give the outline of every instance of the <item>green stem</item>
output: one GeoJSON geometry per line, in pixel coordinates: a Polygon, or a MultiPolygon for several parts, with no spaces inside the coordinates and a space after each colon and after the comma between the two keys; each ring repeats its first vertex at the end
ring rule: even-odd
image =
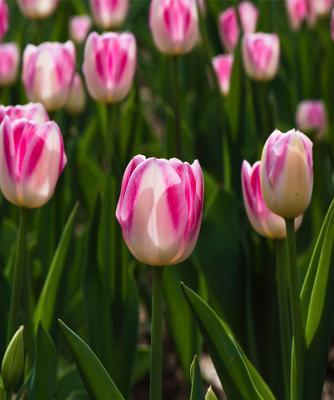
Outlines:
{"type": "Polygon", "coordinates": [[[172,58],[172,82],[173,98],[174,120],[174,130],[173,135],[174,139],[173,148],[168,148],[168,156],[170,157],[174,156],[182,159],[182,137],[180,113],[180,98],[179,75],[179,66],[178,57],[176,56],[172,58]]]}
{"type": "Polygon", "coordinates": [[[287,277],[286,263],[287,259],[286,249],[284,241],[280,240],[275,240],[274,243],[275,247],[276,265],[276,278],[278,297],[279,319],[281,342],[282,360],[283,368],[284,388],[285,398],[289,400],[289,395],[290,391],[289,387],[290,367],[291,341],[290,313],[289,308],[287,277]]]}
{"type": "Polygon", "coordinates": [[[161,400],[162,396],[162,334],[163,312],[163,267],[153,267],[153,281],[152,304],[151,327],[151,344],[150,367],[150,400],[161,400]]]}
{"type": "Polygon", "coordinates": [[[25,265],[27,253],[27,230],[28,214],[28,210],[24,208],[20,208],[20,219],[17,242],[14,270],[12,285],[11,290],[11,296],[9,316],[7,336],[7,343],[8,343],[18,328],[19,324],[20,313],[22,304],[22,295],[23,283],[25,279],[25,265]]]}
{"type": "Polygon", "coordinates": [[[293,338],[294,346],[293,344],[294,351],[292,351],[291,364],[291,378],[290,387],[291,399],[294,400],[302,399],[303,397],[302,389],[303,385],[303,369],[304,357],[305,337],[301,310],[301,306],[299,292],[299,280],[297,262],[296,242],[295,238],[294,219],[286,219],[288,258],[288,271],[289,291],[291,315],[293,338]]]}

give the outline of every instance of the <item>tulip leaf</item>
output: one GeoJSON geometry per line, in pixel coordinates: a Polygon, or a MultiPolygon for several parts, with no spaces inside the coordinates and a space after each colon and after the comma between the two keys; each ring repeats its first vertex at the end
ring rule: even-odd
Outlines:
{"type": "Polygon", "coordinates": [[[56,400],[65,400],[73,393],[85,391],[85,389],[80,376],[77,368],[75,364],[71,364],[59,371],[57,382],[56,400]]]}
{"type": "Polygon", "coordinates": [[[202,382],[201,373],[198,361],[197,355],[195,355],[190,368],[191,387],[191,391],[190,400],[204,400],[204,395],[202,382]]]}
{"type": "Polygon", "coordinates": [[[86,388],[91,397],[97,400],[125,400],[121,394],[111,378],[99,360],[94,353],[84,341],[77,335],[63,322],[59,319],[59,323],[66,342],[70,350],[86,388]]]}
{"type": "Polygon", "coordinates": [[[226,393],[229,398],[242,398],[246,400],[253,400],[257,399],[270,400],[275,399],[274,395],[243,352],[225,321],[219,318],[212,308],[205,303],[198,295],[189,288],[182,284],[183,291],[186,299],[194,315],[206,344],[210,353],[217,372],[226,393]]]}
{"type": "Polygon", "coordinates": [[[45,329],[49,329],[53,320],[56,301],[60,281],[65,262],[66,256],[68,251],[76,213],[78,208],[78,204],[76,204],[65,226],[58,246],[55,253],[44,285],[35,310],[34,317],[35,329],[41,321],[45,329]]]}

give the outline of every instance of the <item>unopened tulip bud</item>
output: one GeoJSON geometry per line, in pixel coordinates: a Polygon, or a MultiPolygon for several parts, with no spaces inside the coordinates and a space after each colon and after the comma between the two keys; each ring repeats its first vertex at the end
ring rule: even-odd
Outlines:
{"type": "Polygon", "coordinates": [[[230,83],[233,65],[233,54],[226,54],[214,57],[212,61],[221,92],[224,95],[228,95],[230,88],[230,83]]]}
{"type": "Polygon", "coordinates": [[[90,0],[91,8],[94,20],[98,26],[104,29],[112,29],[117,28],[122,25],[128,13],[129,4],[129,0],[90,0]]]}
{"type": "Polygon", "coordinates": [[[190,256],[196,244],[201,224],[203,204],[203,176],[201,168],[197,160],[191,165],[174,158],[169,160],[152,158],[146,159],[142,154],[133,158],[126,169],[123,177],[120,196],[116,211],[116,216],[121,226],[123,237],[131,253],[140,261],[149,265],[158,266],[176,264],[181,262],[190,256]]]}
{"type": "Polygon", "coordinates": [[[5,198],[14,204],[21,207],[32,208],[40,207],[46,203],[53,195],[58,179],[61,174],[66,163],[66,155],[64,151],[63,140],[61,133],[56,123],[49,121],[42,124],[39,124],[32,120],[20,119],[12,121],[6,116],[0,126],[0,188],[5,198]]]}
{"type": "Polygon", "coordinates": [[[318,101],[306,100],[299,103],[296,114],[296,120],[298,129],[307,133],[316,132],[318,138],[322,136],[325,132],[327,127],[327,116],[326,109],[325,105],[323,101],[318,101]]]}
{"type": "Polygon", "coordinates": [[[163,53],[171,55],[180,55],[190,52],[198,42],[199,38],[198,16],[196,0],[151,0],[149,16],[149,23],[154,42],[157,48],[163,53]]]}
{"type": "Polygon", "coordinates": [[[242,42],[242,54],[244,67],[250,78],[257,80],[265,81],[273,79],[276,75],[278,71],[280,54],[280,44],[278,34],[253,33],[244,35],[242,42]]]}
{"type": "MultiPolygon", "coordinates": [[[[252,167],[247,161],[243,161],[242,168],[242,187],[244,203],[248,218],[254,230],[263,236],[274,239],[281,239],[286,237],[286,227],[284,219],[282,217],[275,214],[267,207],[263,197],[260,178],[261,174],[261,162],[256,162],[252,167]]],[[[298,217],[296,220],[296,228],[297,230],[302,221],[302,217],[298,217]]]]}
{"type": "Polygon", "coordinates": [[[79,114],[83,111],[86,105],[86,95],[85,91],[81,77],[78,73],[76,73],[73,80],[69,96],[67,100],[65,108],[71,114],[75,114],[73,115],[79,114]]]}
{"type": "Polygon", "coordinates": [[[83,71],[87,88],[90,95],[96,100],[108,103],[118,102],[124,99],[128,94],[131,88],[136,67],[137,53],[136,41],[134,35],[130,33],[114,33],[110,32],[99,35],[93,31],[88,37],[85,45],[83,71]]]}
{"type": "Polygon", "coordinates": [[[65,43],[49,42],[43,43],[39,46],[29,45],[25,48],[23,56],[23,73],[22,77],[27,95],[30,101],[42,103],[48,111],[53,111],[63,107],[65,105],[71,86],[75,68],[75,49],[72,41],[68,41],[65,43]]]}
{"type": "Polygon", "coordinates": [[[91,19],[88,15],[78,15],[71,18],[69,24],[69,33],[71,40],[76,43],[80,44],[84,42],[87,36],[92,24],[91,19]]]}
{"type": "Polygon", "coordinates": [[[221,40],[227,52],[232,52],[236,46],[238,42],[240,30],[239,29],[237,12],[234,7],[230,7],[219,15],[218,23],[219,27],[219,31],[221,40]]]}
{"type": "Polygon", "coordinates": [[[0,44],[0,86],[5,86],[10,85],[16,81],[20,56],[19,49],[16,43],[7,43],[5,44],[0,44]]]}
{"type": "Polygon", "coordinates": [[[301,24],[303,21],[308,19],[308,0],[286,0],[286,7],[290,22],[290,25],[293,30],[296,30],[300,28],[301,24]]]}
{"type": "Polygon", "coordinates": [[[0,39],[2,39],[7,31],[8,31],[9,19],[8,4],[7,6],[6,0],[0,0],[0,39]]]}
{"type": "Polygon", "coordinates": [[[259,14],[259,12],[257,8],[252,2],[246,0],[239,3],[238,10],[240,18],[240,20],[242,28],[244,34],[248,33],[252,33],[256,31],[256,27],[259,14]]]}
{"type": "Polygon", "coordinates": [[[33,120],[38,123],[42,123],[48,121],[49,117],[44,107],[41,103],[27,103],[29,104],[12,106],[13,105],[6,106],[0,105],[0,124],[7,115],[11,121],[16,119],[25,118],[29,120],[33,120]]]}
{"type": "Polygon", "coordinates": [[[33,19],[42,19],[46,18],[52,14],[55,10],[60,0],[18,0],[18,4],[21,11],[26,17],[33,19]]]}
{"type": "Polygon", "coordinates": [[[309,138],[301,132],[294,130],[285,133],[275,130],[270,136],[266,142],[262,153],[261,166],[261,185],[265,202],[270,210],[279,215],[285,218],[294,218],[304,213],[310,202],[312,194],[313,184],[313,165],[312,148],[313,144],[309,138]]]}
{"type": "Polygon", "coordinates": [[[214,392],[211,387],[212,386],[210,386],[207,391],[205,396],[205,400],[217,400],[217,398],[214,392]]]}

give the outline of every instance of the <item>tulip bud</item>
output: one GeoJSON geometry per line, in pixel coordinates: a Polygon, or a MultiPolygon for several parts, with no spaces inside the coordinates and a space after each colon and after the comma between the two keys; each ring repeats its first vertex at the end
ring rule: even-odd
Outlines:
{"type": "Polygon", "coordinates": [[[255,32],[258,18],[259,14],[259,12],[257,8],[252,2],[248,1],[243,1],[239,4],[238,9],[243,33],[251,33],[255,32]]]}
{"type": "Polygon", "coordinates": [[[44,107],[41,103],[29,103],[25,105],[7,106],[0,105],[0,124],[7,115],[11,121],[16,119],[25,118],[29,120],[33,120],[38,123],[42,123],[48,121],[49,117],[44,107]]]}
{"type": "Polygon", "coordinates": [[[56,123],[50,121],[40,124],[30,120],[20,119],[12,121],[6,116],[0,126],[0,187],[3,194],[9,201],[18,206],[30,208],[34,208],[42,206],[50,199],[54,192],[57,181],[66,163],[66,155],[64,151],[63,140],[60,130],[56,123]]]}
{"type": "Polygon", "coordinates": [[[0,85],[5,86],[9,85],[15,82],[17,75],[18,68],[20,55],[18,47],[15,43],[7,43],[5,44],[0,44],[0,85]]]}
{"type": "Polygon", "coordinates": [[[8,4],[7,6],[6,0],[0,0],[0,39],[2,39],[7,31],[8,31],[9,19],[8,4]]]}
{"type": "Polygon", "coordinates": [[[139,155],[133,158],[126,169],[123,177],[120,196],[116,211],[116,217],[121,226],[123,237],[131,253],[141,262],[155,266],[169,265],[179,263],[191,255],[198,238],[202,218],[203,200],[203,176],[201,168],[197,160],[191,165],[174,158],[169,160],[163,159],[149,158],[139,155]]]}
{"type": "Polygon", "coordinates": [[[217,398],[213,390],[212,391],[212,387],[210,386],[207,391],[205,396],[205,400],[217,400],[217,398]]]}
{"type": "Polygon", "coordinates": [[[122,25],[128,13],[129,4],[129,0],[90,0],[91,9],[95,23],[99,26],[104,29],[112,29],[117,28],[122,25]]]}
{"type": "Polygon", "coordinates": [[[69,96],[67,100],[65,108],[71,114],[75,114],[73,115],[79,114],[83,111],[86,105],[86,95],[85,91],[81,77],[78,73],[76,73],[73,80],[69,96]]]}
{"type": "Polygon", "coordinates": [[[221,92],[224,95],[228,95],[230,87],[230,83],[233,65],[233,55],[230,54],[215,56],[212,61],[221,92]]]}
{"type": "Polygon", "coordinates": [[[29,45],[25,48],[23,56],[23,73],[22,77],[27,95],[30,100],[34,102],[41,102],[48,111],[53,111],[63,107],[65,105],[71,86],[75,68],[75,49],[72,41],[68,41],[63,44],[56,42],[47,42],[37,46],[29,45]]]}
{"type": "Polygon", "coordinates": [[[299,29],[301,24],[304,20],[308,19],[308,0],[286,0],[286,6],[290,22],[290,25],[293,30],[297,30],[299,29]]]}
{"type": "Polygon", "coordinates": [[[180,55],[190,52],[198,42],[199,38],[198,16],[196,0],[151,0],[149,16],[149,23],[154,42],[157,48],[163,53],[171,55],[180,55]]]}
{"type": "Polygon", "coordinates": [[[253,33],[244,35],[242,42],[242,52],[244,67],[250,78],[257,80],[267,81],[273,79],[277,74],[279,65],[280,49],[280,44],[278,34],[253,33]]]}
{"type": "Polygon", "coordinates": [[[42,19],[46,18],[52,14],[56,8],[60,0],[18,0],[18,4],[21,11],[26,17],[34,19],[42,19]]]}
{"type": "Polygon", "coordinates": [[[227,52],[232,52],[236,46],[238,42],[239,36],[239,29],[237,13],[235,7],[229,7],[223,12],[219,15],[219,19],[218,21],[220,37],[223,44],[227,52]]]}
{"type": "Polygon", "coordinates": [[[313,174],[312,143],[310,139],[301,132],[294,130],[285,133],[275,130],[268,138],[263,149],[261,163],[261,185],[265,202],[271,211],[285,218],[294,218],[302,214],[309,205],[311,198],[313,186],[313,174]]]}
{"type": "Polygon", "coordinates": [[[93,31],[88,37],[85,47],[84,56],[83,71],[88,91],[91,96],[96,100],[108,103],[118,102],[124,99],[128,94],[131,88],[136,66],[137,50],[135,37],[130,33],[116,33],[110,32],[99,35],[93,31]]]}
{"type": "Polygon", "coordinates": [[[91,27],[91,22],[92,24],[90,17],[87,15],[78,15],[76,16],[75,16],[70,19],[69,28],[69,33],[70,37],[75,43],[80,44],[84,42],[86,38],[91,27]]]}
{"type": "MultiPolygon", "coordinates": [[[[247,161],[243,161],[242,168],[242,187],[244,203],[248,218],[254,230],[263,236],[274,239],[281,239],[286,237],[286,226],[283,218],[273,213],[267,206],[263,197],[260,179],[261,173],[261,162],[256,162],[252,167],[247,161]]],[[[295,228],[298,229],[302,222],[302,218],[301,216],[296,219],[295,228]]]]}
{"type": "Polygon", "coordinates": [[[24,344],[23,331],[24,327],[22,325],[14,335],[9,343],[4,355],[1,368],[1,374],[2,378],[5,388],[9,391],[14,391],[19,383],[23,373],[24,369],[24,344]]]}
{"type": "Polygon", "coordinates": [[[299,129],[307,133],[310,133],[314,131],[317,133],[317,137],[320,138],[325,132],[327,128],[327,115],[325,105],[322,101],[317,101],[307,100],[299,103],[296,114],[296,121],[298,129],[299,129]]]}

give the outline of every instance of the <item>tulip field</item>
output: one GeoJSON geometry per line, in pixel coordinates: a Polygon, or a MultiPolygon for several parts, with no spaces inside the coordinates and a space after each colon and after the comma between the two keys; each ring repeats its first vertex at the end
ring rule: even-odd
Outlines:
{"type": "Polygon", "coordinates": [[[0,0],[0,400],[334,400],[334,0],[0,0]]]}

